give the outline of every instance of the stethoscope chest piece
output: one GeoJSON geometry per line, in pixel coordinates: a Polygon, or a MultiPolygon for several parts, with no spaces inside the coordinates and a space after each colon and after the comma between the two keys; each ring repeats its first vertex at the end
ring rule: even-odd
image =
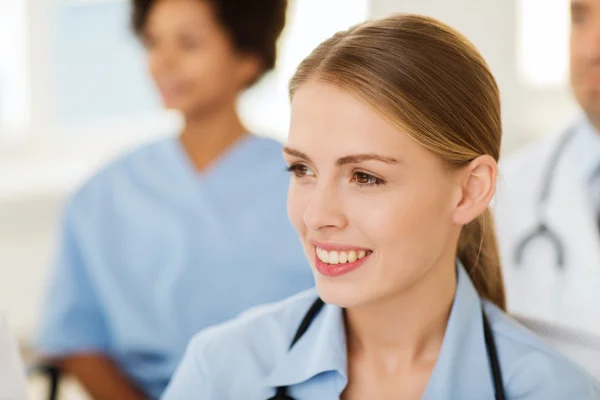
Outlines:
{"type": "Polygon", "coordinates": [[[535,230],[532,231],[518,242],[514,253],[516,265],[520,267],[523,263],[525,257],[525,253],[527,249],[534,241],[543,239],[548,240],[555,252],[556,264],[558,270],[564,270],[565,260],[565,248],[563,243],[556,233],[550,229],[548,227],[545,222],[541,221],[538,225],[535,230]]]}

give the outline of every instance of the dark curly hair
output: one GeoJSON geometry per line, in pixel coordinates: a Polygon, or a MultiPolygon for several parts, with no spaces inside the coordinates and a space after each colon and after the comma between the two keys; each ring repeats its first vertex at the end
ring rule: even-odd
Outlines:
{"type": "MultiPolygon", "coordinates": [[[[262,61],[264,73],[274,68],[277,56],[276,44],[286,22],[287,0],[261,0],[257,1],[245,0],[197,0],[201,1],[208,1],[214,11],[216,19],[229,35],[236,49],[242,52],[257,54],[262,61]]],[[[132,0],[132,11],[131,26],[136,35],[142,36],[150,10],[157,0],[132,0]]]]}

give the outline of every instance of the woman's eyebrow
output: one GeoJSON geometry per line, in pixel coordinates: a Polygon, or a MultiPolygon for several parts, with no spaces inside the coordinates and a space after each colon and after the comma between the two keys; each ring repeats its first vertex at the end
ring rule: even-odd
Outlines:
{"type": "Polygon", "coordinates": [[[288,147],[283,146],[283,152],[294,157],[296,157],[302,159],[306,161],[310,161],[310,158],[304,153],[298,150],[288,147]]]}
{"type": "Polygon", "coordinates": [[[363,153],[361,154],[357,154],[345,156],[337,160],[336,164],[339,166],[350,164],[355,164],[367,161],[377,161],[382,162],[388,164],[397,164],[400,162],[394,158],[380,155],[373,153],[363,153]]]}
{"type": "MultiPolygon", "coordinates": [[[[361,153],[346,156],[339,158],[336,162],[337,165],[340,166],[351,164],[355,164],[368,161],[377,161],[382,162],[388,164],[398,164],[399,162],[397,159],[390,157],[380,155],[373,153],[361,153]]],[[[302,159],[306,161],[310,161],[310,157],[304,153],[298,150],[288,147],[284,147],[283,150],[286,154],[302,159]]]]}

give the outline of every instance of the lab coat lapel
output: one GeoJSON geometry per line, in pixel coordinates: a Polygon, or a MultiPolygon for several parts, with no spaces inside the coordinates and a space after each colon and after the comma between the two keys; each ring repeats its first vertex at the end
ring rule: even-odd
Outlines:
{"type": "Polygon", "coordinates": [[[553,294],[555,298],[556,316],[562,322],[589,329],[600,333],[600,313],[597,308],[590,305],[600,302],[600,239],[595,216],[586,191],[585,183],[576,169],[576,147],[570,144],[565,150],[564,156],[560,160],[552,186],[545,215],[548,227],[557,234],[564,246],[565,267],[563,271],[558,271],[554,266],[549,270],[556,275],[555,289],[553,294]]]}

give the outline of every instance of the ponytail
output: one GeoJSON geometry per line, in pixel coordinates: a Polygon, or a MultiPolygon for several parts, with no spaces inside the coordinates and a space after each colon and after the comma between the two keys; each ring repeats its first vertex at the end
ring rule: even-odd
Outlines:
{"type": "Polygon", "coordinates": [[[489,207],[482,215],[467,225],[463,227],[459,240],[458,247],[458,257],[464,266],[470,277],[480,297],[490,301],[506,312],[506,304],[503,280],[498,248],[494,229],[493,218],[489,207]]]}

